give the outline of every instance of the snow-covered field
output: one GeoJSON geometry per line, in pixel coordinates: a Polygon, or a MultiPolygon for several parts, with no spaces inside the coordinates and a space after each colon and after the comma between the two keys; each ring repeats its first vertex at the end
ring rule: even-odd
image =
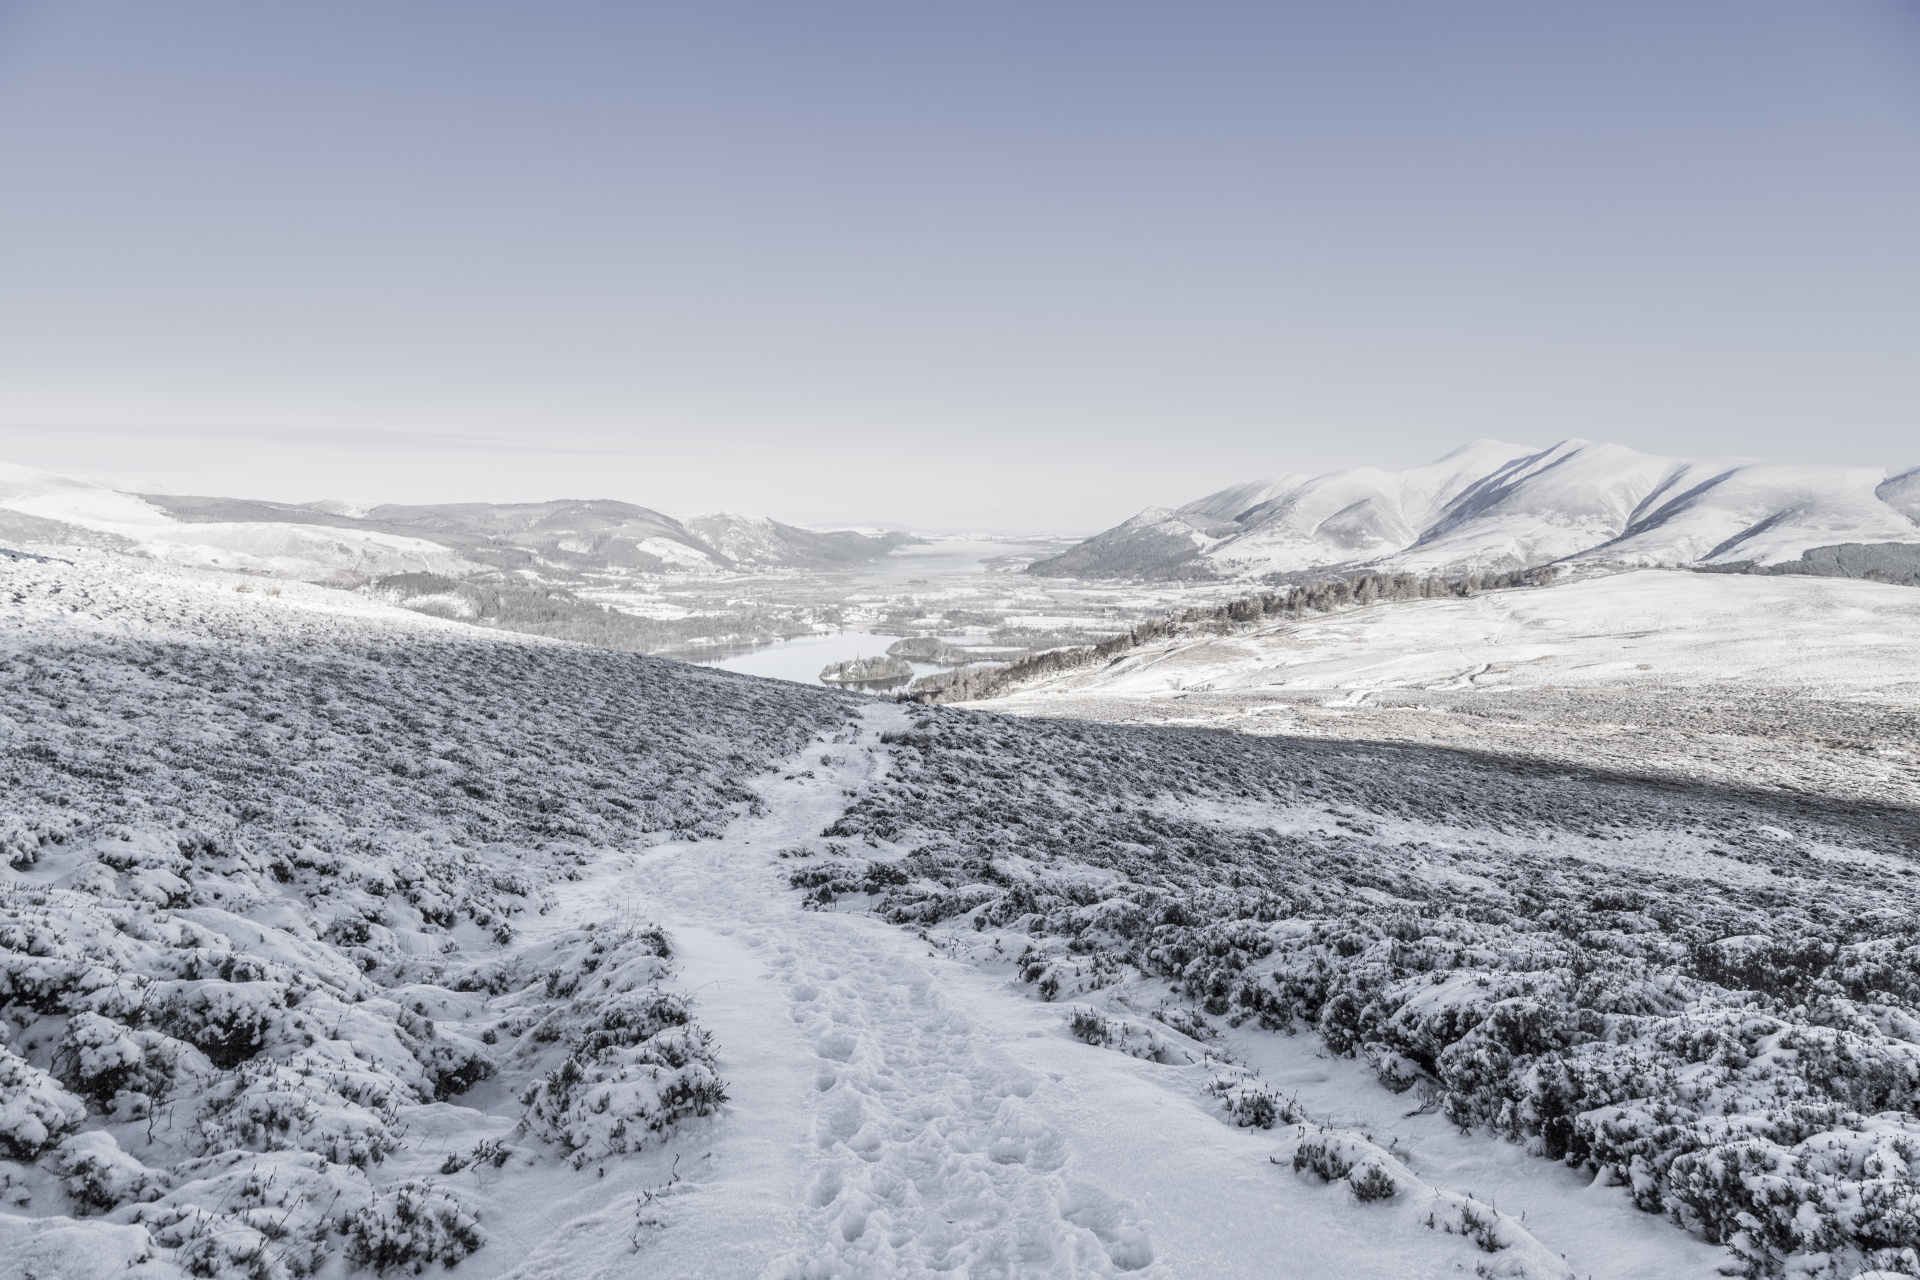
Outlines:
{"type": "Polygon", "coordinates": [[[1469,598],[1404,601],[1142,647],[1101,668],[1072,672],[981,706],[1024,714],[1232,728],[1238,731],[1416,742],[1640,770],[1655,769],[1688,779],[1755,782],[1920,805],[1920,590],[1859,580],[1646,570],[1540,588],[1490,592],[1469,598]]]}
{"type": "MultiPolygon", "coordinates": [[[[75,551],[70,562],[0,555],[0,842],[0,1271],[25,1277],[348,1275],[451,1265],[467,1276],[1601,1276],[1919,1273],[1920,962],[1911,804],[1527,761],[1418,744],[1265,737],[911,708],[642,657],[472,629],[345,594],[75,551]]],[[[1888,710],[1905,694],[1864,667],[1840,692],[1888,710]]],[[[1876,629],[1909,636],[1911,615],[1865,603],[1876,629]]],[[[1322,672],[1314,697],[1354,693],[1322,672]]]]}
{"type": "Polygon", "coordinates": [[[1107,669],[1057,686],[1128,696],[1235,689],[1370,690],[1723,683],[1819,689],[1835,695],[1920,697],[1920,591],[1859,580],[1722,575],[1646,570],[1538,589],[1490,592],[1469,598],[1406,601],[1133,654],[1107,669]]]}

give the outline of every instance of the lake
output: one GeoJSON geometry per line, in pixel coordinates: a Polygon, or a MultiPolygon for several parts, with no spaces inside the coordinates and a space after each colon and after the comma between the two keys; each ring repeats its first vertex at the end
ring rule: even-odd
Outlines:
{"type": "Polygon", "coordinates": [[[844,631],[776,641],[750,651],[707,660],[693,659],[709,665],[746,674],[820,685],[819,675],[822,669],[831,664],[866,657],[882,656],[899,637],[876,635],[854,631],[844,631]]]}

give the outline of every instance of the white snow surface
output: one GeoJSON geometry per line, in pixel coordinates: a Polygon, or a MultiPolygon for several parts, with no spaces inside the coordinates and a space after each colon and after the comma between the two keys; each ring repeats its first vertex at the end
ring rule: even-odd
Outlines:
{"type": "Polygon", "coordinates": [[[1920,696],[1920,590],[1862,580],[1641,570],[1539,588],[1488,592],[1467,598],[1398,601],[1218,635],[1181,639],[1133,651],[1100,669],[1069,673],[1003,699],[1011,709],[1083,694],[1147,700],[1204,691],[1449,689],[1518,690],[1573,686],[1620,688],[1715,683],[1806,689],[1857,696],[1920,696]]]}
{"type": "MultiPolygon", "coordinates": [[[[99,783],[103,818],[120,808],[124,824],[57,839],[0,876],[0,908],[127,921],[128,938],[174,937],[277,973],[240,994],[335,1054],[330,1067],[384,1080],[386,1120],[345,1101],[311,1123],[369,1123],[392,1135],[391,1152],[353,1169],[272,1137],[185,1153],[183,1133],[98,1107],[46,1156],[0,1152],[0,1273],[36,1280],[179,1276],[193,1244],[202,1274],[295,1274],[297,1256],[338,1277],[350,1267],[325,1231],[326,1195],[367,1203],[357,1231],[399,1202],[447,1205],[440,1231],[485,1234],[458,1267],[468,1277],[1085,1277],[1712,1277],[1724,1253],[1632,1207],[1624,1190],[1408,1109],[1355,1061],[1330,1059],[1312,1040],[1245,1031],[1243,1055],[1296,1095],[1314,1119],[1267,1130],[1227,1124],[1207,1086],[1223,1067],[1177,1031],[1156,1031],[1169,1060],[1153,1061],[1088,1045],[1002,966],[963,962],[869,913],[807,909],[786,875],[889,760],[882,734],[908,727],[904,709],[684,667],[475,630],[303,584],[267,599],[210,574],[76,552],[78,563],[0,559],[5,657],[65,683],[61,722],[31,720],[18,702],[1,725],[11,750],[32,739],[97,781],[148,749],[152,767],[190,771],[202,742],[205,792],[217,801],[245,755],[286,779],[287,812],[247,811],[226,854],[238,869],[204,874],[171,844],[177,829],[142,815],[159,782],[99,783]],[[682,1120],[630,1153],[575,1162],[527,1133],[514,1093],[556,1060],[531,1034],[510,1052],[516,1017],[556,989],[513,986],[567,946],[648,925],[665,930],[672,965],[636,960],[709,1031],[729,1099],[716,1114],[682,1120]],[[641,789],[613,763],[651,756],[566,756],[568,732],[613,743],[634,718],[557,683],[605,664],[605,689],[690,724],[712,696],[767,733],[710,748],[687,736],[644,787],[665,814],[652,829],[598,800],[641,789]],[[1322,1130],[1400,1186],[1394,1200],[1372,1204],[1293,1166],[1295,1148],[1322,1130]],[[440,1101],[410,1085],[436,1044],[494,1056],[498,1076],[440,1101]],[[673,817],[679,766],[718,787],[697,817],[673,817]],[[392,887],[410,864],[439,868],[418,911],[392,887]],[[85,1161],[110,1204],[89,1209],[60,1173],[85,1161]],[[272,1233],[289,1219],[319,1231],[317,1252],[296,1254],[272,1233]],[[182,1231],[200,1221],[232,1223],[251,1253],[182,1231]],[[467,904],[487,895],[513,926],[490,940],[467,904]],[[517,786],[556,824],[539,839],[507,792],[517,786]],[[506,1154],[448,1171],[447,1159],[491,1140],[506,1154]],[[203,673],[204,690],[155,675],[177,661],[203,673]],[[336,816],[361,802],[389,805],[382,818],[336,816]],[[199,1205],[162,1229],[153,1206],[199,1205]],[[437,892],[469,893],[435,924],[437,892]],[[788,728],[802,749],[765,758],[788,728]],[[295,1015],[279,1008],[280,990],[305,992],[295,1015]],[[499,1027],[508,1039],[482,1050],[480,1030],[499,1027]],[[335,1037],[356,1017],[366,1043],[335,1037]]],[[[7,1026],[32,1089],[71,1111],[48,1042],[84,1019],[65,1005],[7,1026]]],[[[32,513],[141,529],[127,498],[93,491],[42,493],[9,472],[32,513]]],[[[182,1048],[210,1097],[223,1068],[182,1048]]],[[[298,1037],[271,1056],[297,1091],[298,1037]]],[[[153,979],[136,968],[105,975],[127,991],[153,979]]],[[[129,948],[109,930],[65,944],[129,948]]],[[[176,1098],[183,1130],[199,1095],[176,1098]]]]}
{"type": "Polygon", "coordinates": [[[1737,458],[1673,458],[1643,453],[1617,445],[1570,439],[1546,448],[1479,439],[1425,466],[1395,472],[1366,467],[1311,477],[1283,476],[1233,486],[1172,511],[1154,507],[1084,545],[1085,562],[1100,570],[1103,546],[1115,547],[1114,572],[1136,562],[1126,557],[1144,534],[1163,540],[1167,556],[1191,542],[1193,566],[1227,577],[1248,578],[1348,564],[1423,571],[1500,570],[1564,561],[1580,567],[1755,563],[1768,565],[1795,559],[1808,548],[1846,543],[1920,543],[1920,469],[1889,478],[1886,470],[1776,463],[1737,458]]]}

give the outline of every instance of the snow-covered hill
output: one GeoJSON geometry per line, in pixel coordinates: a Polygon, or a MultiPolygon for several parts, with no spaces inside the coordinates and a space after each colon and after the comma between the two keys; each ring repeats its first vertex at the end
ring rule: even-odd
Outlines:
{"type": "Polygon", "coordinates": [[[257,513],[200,518],[187,523],[148,500],[93,482],[0,463],[0,540],[10,545],[103,546],[140,552],[170,563],[314,580],[345,580],[405,572],[461,573],[481,567],[437,541],[288,508],[264,523],[257,513]]]}
{"type": "Polygon", "coordinates": [[[1830,577],[1637,570],[1534,587],[1345,603],[1297,612],[1231,608],[1117,650],[1039,670],[976,705],[1023,714],[1228,728],[1243,732],[1406,742],[1704,780],[1894,801],[1920,807],[1920,595],[1910,587],[1830,577]]]}
{"type": "Polygon", "coordinates": [[[313,585],[265,583],[88,548],[62,559],[0,554],[0,1271],[55,1280],[331,1277],[458,1267],[470,1277],[1100,1276],[1612,1279],[1920,1271],[1920,909],[1912,805],[1408,746],[1032,720],[921,708],[459,625],[313,585]]]}
{"type": "Polygon", "coordinates": [[[746,567],[824,569],[868,563],[895,547],[919,542],[914,536],[898,532],[844,530],[824,532],[796,527],[764,517],[722,513],[705,513],[682,518],[686,528],[733,563],[746,567]]]}
{"type": "Polygon", "coordinates": [[[720,514],[679,519],[647,508],[609,500],[572,500],[515,504],[380,505],[346,510],[335,502],[299,506],[227,499],[146,495],[145,500],[178,520],[275,523],[319,517],[329,526],[431,541],[471,560],[498,568],[597,572],[712,573],[743,569],[810,569],[869,561],[912,539],[909,535],[807,530],[761,517],[720,514]]]}
{"type": "Polygon", "coordinates": [[[742,569],[814,569],[868,562],[913,539],[906,534],[851,531],[816,532],[752,516],[703,516],[686,523],[648,508],[607,500],[530,503],[351,506],[333,501],[293,504],[231,498],[125,493],[96,482],[0,463],[0,540],[16,545],[105,547],[137,551],[166,562],[342,584],[409,572],[459,576],[483,570],[515,570],[567,575],[585,572],[722,573],[742,569]]]}
{"type": "MultiPolygon", "coordinates": [[[[1911,544],[1920,548],[1920,468],[1891,477],[1882,471],[1720,459],[1670,459],[1573,439],[1544,450],[1482,439],[1425,466],[1395,473],[1365,467],[1308,478],[1288,476],[1236,486],[1174,510],[1153,508],[1053,559],[1035,564],[1032,572],[1086,577],[1211,576],[1254,579],[1309,570],[1362,566],[1423,571],[1500,570],[1560,562],[1582,569],[1663,565],[1778,566],[1814,549],[1849,544],[1911,544]]],[[[1920,549],[1903,557],[1920,569],[1920,549]]]]}

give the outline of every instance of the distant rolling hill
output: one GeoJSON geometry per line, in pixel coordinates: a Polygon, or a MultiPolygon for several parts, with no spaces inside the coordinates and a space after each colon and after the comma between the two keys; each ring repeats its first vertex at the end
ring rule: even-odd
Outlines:
{"type": "Polygon", "coordinates": [[[1571,439],[1545,449],[1480,439],[1423,467],[1394,472],[1364,467],[1317,476],[1286,475],[1237,485],[1174,509],[1152,508],[1028,570],[1041,575],[1093,578],[1270,578],[1321,570],[1363,567],[1428,571],[1504,570],[1552,563],[1607,569],[1668,565],[1920,580],[1920,467],[1892,475],[1882,470],[1650,455],[1615,445],[1571,439]]]}
{"type": "Polygon", "coordinates": [[[0,463],[0,540],[37,545],[90,545],[138,551],[169,562],[339,583],[405,573],[464,575],[485,570],[530,570],[546,580],[599,572],[665,573],[829,569],[874,559],[915,538],[899,532],[815,531],[761,517],[720,514],[681,519],[633,504],[601,499],[508,504],[474,503],[356,507],[337,502],[298,504],[224,497],[126,493],[92,481],[0,463]]]}
{"type": "Polygon", "coordinates": [[[720,513],[679,519],[648,508],[612,500],[566,500],[512,504],[381,505],[342,515],[336,503],[289,505],[243,500],[149,494],[141,497],[180,522],[314,523],[429,540],[476,561],[506,568],[536,567],[593,571],[611,568],[653,572],[831,568],[871,560],[915,539],[906,534],[808,530],[763,517],[720,513]]]}

